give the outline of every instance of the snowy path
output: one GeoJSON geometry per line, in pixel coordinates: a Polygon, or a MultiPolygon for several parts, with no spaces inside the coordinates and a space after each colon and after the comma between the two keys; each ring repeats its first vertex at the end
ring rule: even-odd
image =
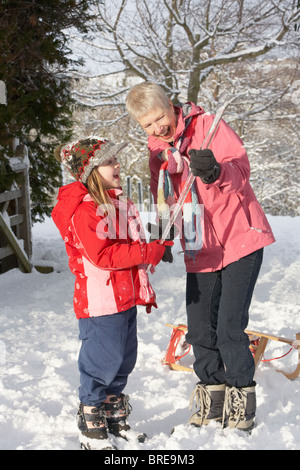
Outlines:
{"type": "MultiPolygon", "coordinates": [[[[31,274],[23,274],[16,269],[0,276],[0,449],[41,450],[78,450],[78,433],[75,417],[78,405],[77,390],[78,384],[77,357],[79,346],[77,324],[72,307],[72,295],[74,279],[68,269],[64,246],[51,222],[34,226],[34,256],[36,262],[54,266],[55,270],[52,274],[43,275],[35,271],[31,274]]],[[[219,424],[199,429],[191,428],[185,424],[189,416],[188,400],[197,380],[193,373],[170,371],[161,361],[169,341],[171,331],[165,323],[185,323],[185,277],[182,255],[176,255],[174,266],[161,264],[151,279],[157,294],[159,308],[148,316],[143,309],[139,309],[139,353],[136,367],[130,378],[126,392],[130,395],[133,408],[131,425],[147,433],[150,439],[144,444],[120,443],[122,449],[170,450],[223,449],[300,449],[300,377],[292,382],[275,371],[275,366],[293,370],[298,354],[293,352],[280,361],[260,365],[256,375],[257,385],[257,425],[250,436],[235,430],[222,430],[219,424]],[[170,436],[170,431],[175,426],[175,432],[170,436]]],[[[299,218],[281,217],[269,217],[278,243],[265,249],[265,260],[252,303],[250,327],[289,337],[300,331],[300,283],[299,218]]],[[[271,341],[266,352],[267,357],[278,356],[287,351],[287,346],[271,341]]],[[[182,360],[187,365],[192,365],[192,354],[182,360]]]]}

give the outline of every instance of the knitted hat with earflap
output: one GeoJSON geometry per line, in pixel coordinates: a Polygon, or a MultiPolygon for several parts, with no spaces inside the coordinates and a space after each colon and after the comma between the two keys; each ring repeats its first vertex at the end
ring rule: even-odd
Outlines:
{"type": "Polygon", "coordinates": [[[70,172],[75,179],[85,184],[89,175],[95,167],[102,165],[113,157],[115,157],[123,148],[127,146],[127,142],[116,144],[110,141],[96,137],[89,137],[58,148],[55,150],[55,158],[61,162],[70,172]]]}

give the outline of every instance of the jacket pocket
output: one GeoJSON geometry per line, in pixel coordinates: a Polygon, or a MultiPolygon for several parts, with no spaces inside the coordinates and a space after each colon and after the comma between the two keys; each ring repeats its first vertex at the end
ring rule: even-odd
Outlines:
{"type": "Polygon", "coordinates": [[[268,233],[271,231],[266,217],[259,203],[254,196],[250,201],[249,205],[246,205],[243,200],[239,194],[237,194],[238,199],[240,204],[242,214],[244,215],[244,220],[245,226],[248,230],[252,230],[258,233],[268,233]]]}
{"type": "Polygon", "coordinates": [[[251,220],[250,213],[248,207],[244,207],[243,199],[239,193],[236,193],[237,207],[238,207],[237,214],[239,221],[247,231],[251,228],[251,220]]]}

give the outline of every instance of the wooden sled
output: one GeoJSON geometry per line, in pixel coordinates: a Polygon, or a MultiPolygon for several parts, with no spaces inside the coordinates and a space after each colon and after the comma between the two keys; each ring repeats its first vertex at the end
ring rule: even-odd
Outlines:
{"type": "MultiPolygon", "coordinates": [[[[245,333],[249,335],[250,342],[255,340],[255,346],[250,345],[254,358],[256,368],[262,359],[267,345],[270,340],[281,342],[288,344],[293,348],[298,350],[298,363],[295,370],[292,372],[286,372],[280,369],[275,369],[279,372],[285,375],[288,379],[292,380],[298,377],[300,373],[300,332],[296,333],[296,340],[251,330],[245,330],[245,333]]],[[[172,328],[171,338],[164,358],[161,363],[168,365],[171,370],[188,371],[194,372],[192,368],[180,365],[179,360],[189,352],[190,347],[187,352],[181,356],[176,356],[176,349],[182,337],[186,335],[187,331],[187,326],[182,324],[177,325],[168,324],[165,325],[172,328]]]]}
{"type": "Polygon", "coordinates": [[[289,373],[284,371],[280,369],[275,369],[279,372],[285,375],[288,379],[292,380],[298,377],[300,373],[300,332],[296,333],[296,338],[295,340],[283,337],[281,337],[269,334],[251,330],[244,330],[248,334],[250,341],[252,337],[257,337],[259,341],[254,353],[254,359],[256,368],[262,359],[264,352],[269,341],[270,340],[281,342],[288,344],[293,348],[298,350],[298,362],[296,367],[294,371],[289,373]]]}

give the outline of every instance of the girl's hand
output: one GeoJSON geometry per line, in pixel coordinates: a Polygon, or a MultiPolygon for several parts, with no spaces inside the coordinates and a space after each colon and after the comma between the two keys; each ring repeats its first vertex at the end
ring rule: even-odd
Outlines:
{"type": "Polygon", "coordinates": [[[145,245],[145,252],[144,261],[145,263],[150,265],[155,266],[159,263],[164,255],[166,248],[166,247],[170,247],[173,246],[174,242],[170,240],[167,240],[162,243],[158,240],[155,240],[145,245]]]}

